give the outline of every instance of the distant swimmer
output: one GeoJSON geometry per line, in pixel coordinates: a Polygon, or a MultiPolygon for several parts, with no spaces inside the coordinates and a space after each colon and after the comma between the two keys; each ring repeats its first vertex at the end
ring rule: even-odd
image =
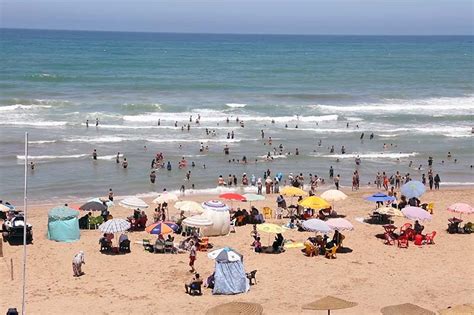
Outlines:
{"type": "Polygon", "coordinates": [[[360,140],[363,140],[364,136],[364,132],[363,131],[360,137],[360,140]]]}
{"type": "Polygon", "coordinates": [[[90,127],[89,126],[89,120],[86,120],[86,128],[90,127]]]}
{"type": "Polygon", "coordinates": [[[300,149],[296,148],[295,153],[295,155],[299,155],[299,150],[300,149]]]}
{"type": "Polygon", "coordinates": [[[265,135],[263,128],[261,131],[261,138],[264,139],[265,135]]]}
{"type": "Polygon", "coordinates": [[[230,119],[229,121],[229,117],[226,118],[226,123],[229,123],[230,119]]]}
{"type": "Polygon", "coordinates": [[[234,139],[234,131],[232,131],[231,134],[231,139],[234,139]]]}
{"type": "Polygon", "coordinates": [[[190,115],[189,120],[189,122],[192,122],[192,115],[190,115]]]}
{"type": "Polygon", "coordinates": [[[126,158],[125,157],[122,163],[122,166],[125,170],[128,166],[128,162],[126,158]]]}
{"type": "Polygon", "coordinates": [[[30,163],[30,167],[33,172],[35,169],[35,164],[32,160],[30,163]]]}
{"type": "Polygon", "coordinates": [[[170,171],[172,170],[172,166],[170,161],[168,161],[167,164],[167,170],[170,171]]]}
{"type": "Polygon", "coordinates": [[[448,152],[447,157],[448,159],[452,157],[452,156],[451,152],[448,152]]]}
{"type": "Polygon", "coordinates": [[[322,141],[323,140],[319,139],[318,144],[319,147],[321,147],[322,143],[322,141]]]}
{"type": "Polygon", "coordinates": [[[345,154],[346,152],[346,150],[344,144],[341,148],[341,154],[345,154]]]}
{"type": "Polygon", "coordinates": [[[334,150],[334,145],[332,145],[330,149],[330,153],[334,153],[335,149],[334,150]]]}
{"type": "Polygon", "coordinates": [[[95,122],[96,127],[99,126],[99,120],[100,119],[96,118],[96,124],[95,122]]]}
{"type": "Polygon", "coordinates": [[[285,124],[285,128],[288,128],[288,126],[289,125],[285,124]]]}
{"type": "Polygon", "coordinates": [[[177,127],[178,127],[178,121],[175,121],[175,122],[174,126],[177,127]]]}
{"type": "Polygon", "coordinates": [[[371,133],[370,138],[371,141],[374,137],[374,133],[371,133]]]}
{"type": "Polygon", "coordinates": [[[229,145],[225,145],[224,150],[223,150],[225,155],[229,155],[230,151],[229,147],[227,146],[229,145]]]}
{"type": "Polygon", "coordinates": [[[158,119],[157,125],[160,126],[161,124],[161,119],[158,119]]]}
{"type": "Polygon", "coordinates": [[[349,128],[349,122],[346,123],[346,128],[349,128]]]}
{"type": "Polygon", "coordinates": [[[361,164],[361,160],[359,155],[357,155],[357,157],[355,159],[355,164],[359,166],[361,164]]]}
{"type": "Polygon", "coordinates": [[[155,183],[156,177],[156,172],[153,170],[152,170],[149,176],[150,177],[150,181],[153,185],[155,183]]]}
{"type": "Polygon", "coordinates": [[[94,149],[92,155],[92,156],[94,160],[97,160],[97,155],[98,157],[96,149],[94,149]]]}
{"type": "Polygon", "coordinates": [[[116,163],[119,164],[120,162],[120,152],[118,152],[116,156],[116,163]]]}

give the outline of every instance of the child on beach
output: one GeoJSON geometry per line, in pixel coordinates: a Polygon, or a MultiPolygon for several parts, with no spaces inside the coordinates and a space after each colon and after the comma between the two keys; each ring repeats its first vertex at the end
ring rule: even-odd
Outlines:
{"type": "Polygon", "coordinates": [[[197,249],[196,248],[195,243],[192,239],[190,242],[191,247],[190,248],[190,253],[189,260],[190,258],[189,265],[191,268],[190,272],[194,273],[195,272],[194,263],[196,259],[196,253],[197,249]]]}
{"type": "Polygon", "coordinates": [[[84,253],[85,252],[81,251],[79,253],[75,255],[73,259],[72,264],[73,269],[74,277],[78,277],[84,274],[82,271],[82,264],[85,264],[84,257],[84,253]]]}

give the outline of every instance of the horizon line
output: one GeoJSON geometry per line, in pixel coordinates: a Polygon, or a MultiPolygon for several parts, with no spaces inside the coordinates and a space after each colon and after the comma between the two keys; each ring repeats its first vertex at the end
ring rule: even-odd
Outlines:
{"type": "Polygon", "coordinates": [[[351,34],[338,33],[330,34],[317,33],[311,34],[307,33],[303,34],[297,33],[253,33],[215,32],[176,32],[168,31],[170,32],[162,31],[164,32],[156,31],[145,31],[133,30],[129,31],[119,30],[104,30],[82,29],[66,29],[44,28],[29,28],[7,27],[0,27],[0,30],[18,30],[41,31],[46,31],[89,32],[118,33],[136,33],[159,34],[172,34],[195,35],[233,35],[276,36],[394,36],[392,37],[401,36],[414,36],[412,37],[421,36],[431,37],[442,36],[474,36],[474,34],[456,34],[458,33],[450,34],[374,34],[365,33],[351,34]]]}

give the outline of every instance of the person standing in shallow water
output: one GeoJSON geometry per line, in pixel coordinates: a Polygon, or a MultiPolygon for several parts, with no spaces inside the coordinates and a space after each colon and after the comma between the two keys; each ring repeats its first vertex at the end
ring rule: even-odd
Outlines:
{"type": "Polygon", "coordinates": [[[150,181],[153,185],[155,183],[156,177],[156,172],[153,170],[152,170],[149,176],[150,177],[150,181]]]}
{"type": "Polygon", "coordinates": [[[97,156],[97,151],[98,150],[94,149],[92,155],[93,159],[96,160],[97,160],[98,154],[97,156]]]}
{"type": "Polygon", "coordinates": [[[334,183],[337,190],[339,190],[340,177],[339,173],[334,179],[334,183]]]}

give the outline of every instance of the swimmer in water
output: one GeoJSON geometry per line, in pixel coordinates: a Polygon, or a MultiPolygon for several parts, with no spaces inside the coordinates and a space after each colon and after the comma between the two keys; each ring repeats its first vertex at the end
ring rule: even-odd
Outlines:
{"type": "Polygon", "coordinates": [[[93,159],[96,160],[97,160],[97,156],[98,157],[96,149],[94,149],[92,155],[93,159]]]}
{"type": "Polygon", "coordinates": [[[128,166],[128,162],[126,158],[125,157],[122,163],[122,166],[125,170],[128,166]]]}

